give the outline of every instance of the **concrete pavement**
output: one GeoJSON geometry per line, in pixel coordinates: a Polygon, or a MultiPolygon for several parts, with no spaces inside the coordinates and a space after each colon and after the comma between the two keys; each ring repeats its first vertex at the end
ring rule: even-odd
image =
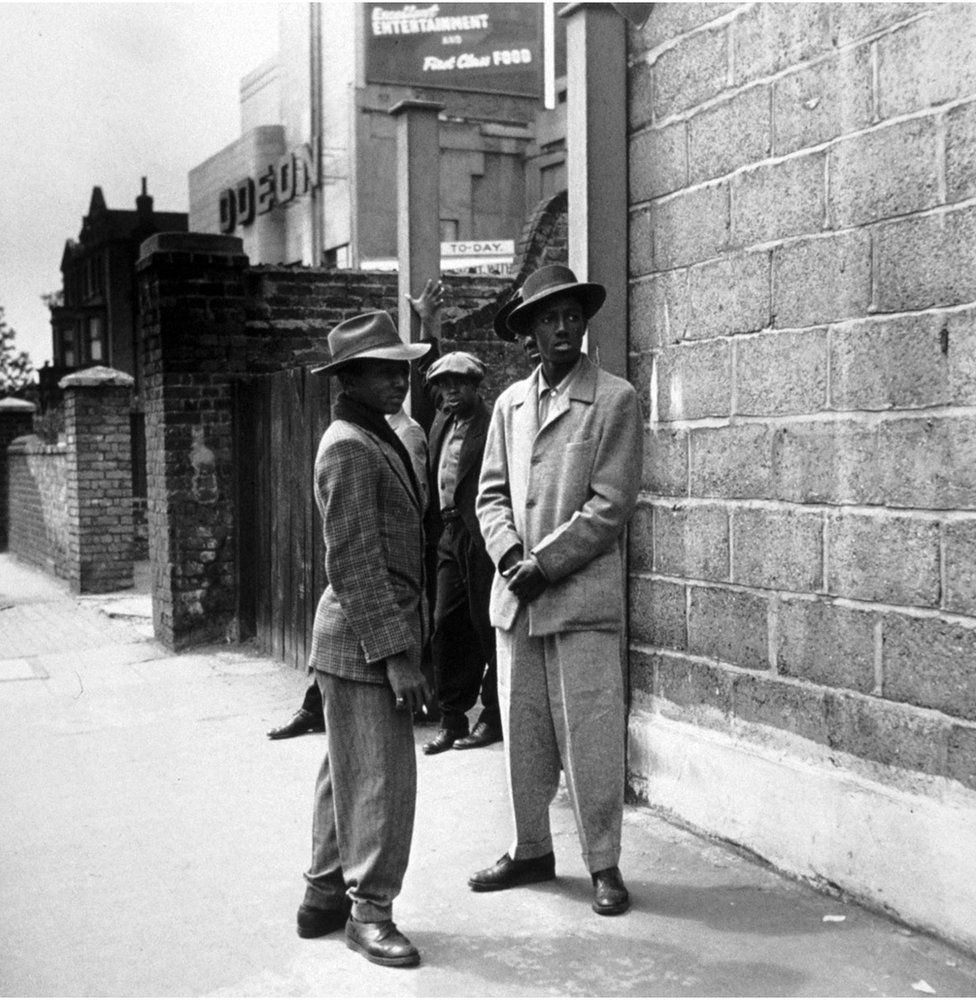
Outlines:
{"type": "Polygon", "coordinates": [[[417,970],[379,969],[346,949],[341,935],[310,941],[298,939],[293,926],[309,849],[312,787],[324,744],[318,734],[272,744],[263,734],[297,707],[306,679],[247,647],[216,646],[175,656],[153,641],[146,593],[75,598],[59,583],[0,554],[0,994],[7,996],[879,996],[976,996],[976,959],[844,902],[824,896],[726,848],[675,827],[646,809],[627,808],[622,866],[636,903],[626,916],[602,919],[589,910],[589,889],[565,795],[553,805],[558,881],[503,893],[474,895],[465,878],[506,850],[509,831],[501,748],[418,758],[420,791],[411,865],[395,917],[423,954],[417,970]]]}

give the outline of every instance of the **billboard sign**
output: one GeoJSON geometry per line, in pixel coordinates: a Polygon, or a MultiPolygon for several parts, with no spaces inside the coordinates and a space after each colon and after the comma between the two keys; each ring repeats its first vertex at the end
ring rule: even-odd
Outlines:
{"type": "Polygon", "coordinates": [[[397,4],[363,3],[365,22],[365,69],[367,82],[452,89],[537,97],[542,93],[542,3],[467,3],[397,4]]]}

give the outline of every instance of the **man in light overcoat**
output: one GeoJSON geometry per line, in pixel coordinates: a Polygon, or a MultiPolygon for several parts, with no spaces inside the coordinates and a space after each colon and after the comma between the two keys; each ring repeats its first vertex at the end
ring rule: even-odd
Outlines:
{"type": "Polygon", "coordinates": [[[491,623],[496,628],[499,696],[515,831],[512,847],[494,866],[475,873],[468,883],[474,891],[492,891],[555,878],[549,811],[563,768],[583,855],[593,883],[593,909],[602,916],[623,913],[630,902],[619,868],[624,782],[625,713],[619,639],[624,617],[624,530],[635,506],[642,474],[643,430],[636,392],[628,382],[596,368],[581,351],[587,322],[603,304],[606,290],[599,284],[578,282],[570,268],[551,264],[528,276],[507,322],[513,334],[533,334],[542,361],[530,377],[509,387],[496,401],[488,433],[476,507],[488,554],[496,567],[490,602],[491,623]]]}
{"type": "Polygon", "coordinates": [[[347,945],[374,963],[391,966],[416,966],[420,954],[392,921],[392,904],[401,887],[409,856],[416,800],[416,769],[412,713],[422,711],[432,695],[420,669],[426,617],[423,561],[422,494],[408,454],[385,418],[399,411],[409,388],[409,363],[428,351],[428,345],[403,345],[388,313],[375,311],[340,323],[328,336],[332,362],[315,370],[337,375],[342,390],[334,404],[332,422],[321,439],[314,470],[315,497],[322,517],[327,583],[314,620],[310,660],[323,702],[327,747],[316,785],[311,865],[305,875],[307,893],[296,917],[300,937],[319,937],[345,926],[347,945]]]}

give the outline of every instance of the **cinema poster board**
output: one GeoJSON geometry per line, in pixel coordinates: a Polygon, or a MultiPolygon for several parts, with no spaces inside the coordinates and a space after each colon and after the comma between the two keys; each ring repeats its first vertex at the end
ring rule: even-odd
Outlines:
{"type": "Polygon", "coordinates": [[[543,5],[539,3],[438,3],[426,4],[364,3],[363,8],[364,26],[366,82],[491,93],[540,98],[543,75],[543,5]]]}

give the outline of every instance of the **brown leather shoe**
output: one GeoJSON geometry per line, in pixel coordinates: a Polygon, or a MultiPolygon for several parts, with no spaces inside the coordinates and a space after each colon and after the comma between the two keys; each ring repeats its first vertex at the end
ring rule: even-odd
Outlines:
{"type": "Polygon", "coordinates": [[[515,861],[506,852],[493,866],[479,871],[468,879],[468,886],[475,892],[496,891],[555,879],[554,854],[551,852],[538,858],[515,861]]]}
{"type": "Polygon", "coordinates": [[[268,738],[275,740],[291,738],[310,732],[324,732],[324,722],[306,709],[301,708],[287,724],[267,731],[268,738]]]}
{"type": "Polygon", "coordinates": [[[616,915],[624,913],[630,907],[630,898],[618,867],[615,866],[593,873],[591,877],[594,889],[594,895],[592,907],[595,912],[601,915],[616,915]]]}
{"type": "Polygon", "coordinates": [[[412,944],[397,928],[392,920],[376,922],[360,922],[350,917],[346,924],[346,939],[347,947],[363,955],[369,961],[379,965],[406,967],[419,965],[420,960],[419,952],[412,944]]]}
{"type": "Polygon", "coordinates": [[[470,734],[456,740],[453,745],[454,749],[460,750],[484,747],[501,741],[503,737],[500,728],[488,724],[480,721],[470,734]]]}
{"type": "Polygon", "coordinates": [[[300,905],[297,914],[297,934],[303,938],[312,938],[321,937],[343,928],[349,916],[351,905],[347,898],[343,904],[335,909],[324,909],[304,903],[300,905]]]}
{"type": "Polygon", "coordinates": [[[441,753],[450,749],[454,746],[456,741],[466,735],[463,731],[441,729],[432,739],[423,745],[422,750],[425,755],[433,755],[441,753]]]}

